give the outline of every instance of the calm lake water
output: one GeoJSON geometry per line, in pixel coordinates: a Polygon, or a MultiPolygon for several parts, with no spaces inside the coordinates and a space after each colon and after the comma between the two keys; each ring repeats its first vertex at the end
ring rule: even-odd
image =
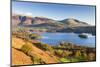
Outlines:
{"type": "Polygon", "coordinates": [[[89,46],[90,47],[95,47],[95,36],[93,36],[90,34],[89,33],[88,38],[84,39],[86,38],[82,38],[78,37],[78,34],[72,33],[41,33],[40,35],[43,37],[40,39],[39,40],[44,43],[46,43],[52,45],[58,45],[61,41],[70,42],[71,42],[77,45],[89,46]]]}

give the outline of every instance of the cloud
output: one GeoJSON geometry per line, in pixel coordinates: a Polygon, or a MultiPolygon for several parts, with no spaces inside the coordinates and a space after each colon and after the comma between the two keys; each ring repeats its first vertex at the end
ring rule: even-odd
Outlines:
{"type": "Polygon", "coordinates": [[[30,12],[23,12],[19,11],[15,11],[11,13],[16,14],[28,16],[32,16],[34,15],[30,12]]]}
{"type": "Polygon", "coordinates": [[[29,16],[32,16],[32,13],[28,12],[23,15],[29,16]]]}

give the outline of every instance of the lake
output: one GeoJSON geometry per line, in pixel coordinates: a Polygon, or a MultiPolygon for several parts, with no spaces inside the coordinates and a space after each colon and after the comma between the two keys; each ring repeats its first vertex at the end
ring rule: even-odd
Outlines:
{"type": "Polygon", "coordinates": [[[39,34],[43,37],[39,39],[40,42],[45,43],[52,45],[57,45],[62,41],[74,43],[74,44],[79,45],[87,46],[91,47],[95,47],[95,36],[93,36],[90,34],[89,33],[88,38],[84,39],[86,38],[82,38],[78,37],[78,34],[72,33],[41,33],[39,34]]]}

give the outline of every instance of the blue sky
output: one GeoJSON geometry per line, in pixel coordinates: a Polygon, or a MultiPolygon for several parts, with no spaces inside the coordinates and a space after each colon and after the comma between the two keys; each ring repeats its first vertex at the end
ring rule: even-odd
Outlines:
{"type": "Polygon", "coordinates": [[[68,18],[74,18],[88,23],[92,25],[95,25],[95,7],[93,6],[87,6],[73,5],[69,5],[55,4],[41,3],[36,3],[28,2],[12,1],[12,11],[13,13],[22,14],[30,15],[34,17],[39,16],[45,17],[57,20],[62,20],[68,18]]]}

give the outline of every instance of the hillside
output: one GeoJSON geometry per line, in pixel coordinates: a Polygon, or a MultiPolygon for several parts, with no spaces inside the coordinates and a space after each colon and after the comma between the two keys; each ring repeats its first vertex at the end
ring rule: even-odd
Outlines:
{"type": "MultiPolygon", "coordinates": [[[[31,17],[18,15],[13,15],[12,18],[13,21],[11,21],[15,23],[15,25],[19,25],[19,24],[28,26],[26,25],[33,25],[34,26],[39,24],[39,26],[45,24],[47,24],[49,27],[50,23],[52,26],[54,24],[56,26],[62,26],[60,25],[65,26],[64,24],[66,24],[66,26],[71,27],[83,26],[87,26],[90,25],[85,22],[83,22],[73,18],[69,18],[59,21],[51,19],[44,17],[31,17]],[[17,21],[17,22],[14,21],[18,20],[17,21]],[[18,24],[18,22],[19,22],[19,23],[18,24]]],[[[13,25],[14,25],[14,24],[13,23],[13,25]]]]}
{"type": "Polygon", "coordinates": [[[69,27],[73,27],[84,26],[88,26],[90,25],[85,22],[83,22],[73,18],[68,18],[66,19],[65,19],[59,22],[61,22],[65,24],[69,27]]]}
{"type": "Polygon", "coordinates": [[[96,30],[95,32],[96,27],[94,26],[77,26],[79,27],[66,28],[58,30],[56,31],[59,32],[68,32],[81,33],[89,33],[93,35],[96,35],[96,30]]]}
{"type": "Polygon", "coordinates": [[[67,32],[82,33],[90,33],[95,34],[95,26],[93,26],[87,23],[73,18],[69,18],[62,20],[58,21],[53,19],[51,19],[44,17],[33,17],[18,15],[13,15],[12,18],[12,25],[13,29],[19,27],[17,26],[24,27],[25,27],[33,31],[34,33],[34,31],[41,32],[67,32]]]}
{"type": "Polygon", "coordinates": [[[32,64],[37,64],[41,63],[39,64],[44,63],[42,64],[47,63],[57,63],[58,61],[55,57],[55,56],[51,54],[51,56],[49,53],[42,50],[33,45],[31,42],[27,41],[27,42],[20,38],[14,37],[12,39],[12,65],[20,65],[25,64],[23,65],[32,64]],[[31,60],[34,58],[35,58],[35,60],[31,60]],[[25,51],[28,50],[27,52],[25,51]]]}
{"type": "Polygon", "coordinates": [[[36,37],[37,37],[36,34],[32,34],[32,35],[30,38],[30,33],[24,32],[13,32],[12,37],[12,66],[19,65],[26,65],[41,64],[49,64],[56,63],[73,62],[88,61],[94,61],[95,59],[95,47],[89,47],[83,46],[79,46],[73,43],[67,42],[63,42],[63,41],[58,44],[59,45],[52,46],[52,45],[40,42],[39,39],[37,42],[36,37]],[[32,40],[31,38],[32,36],[33,38],[32,40]]]}
{"type": "Polygon", "coordinates": [[[12,65],[28,65],[32,64],[31,58],[22,52],[14,48],[12,48],[12,65]]]}

